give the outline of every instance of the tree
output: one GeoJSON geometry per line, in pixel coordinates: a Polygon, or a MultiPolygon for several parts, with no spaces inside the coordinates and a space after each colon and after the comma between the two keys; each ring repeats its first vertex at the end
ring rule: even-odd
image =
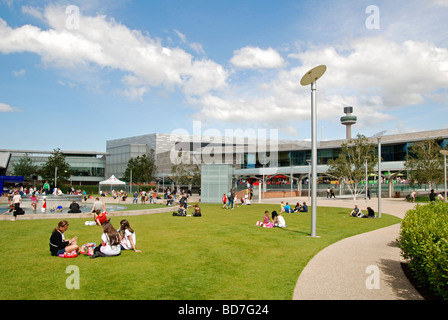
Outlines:
{"type": "Polygon", "coordinates": [[[23,176],[26,180],[30,180],[32,175],[36,173],[37,171],[37,166],[33,164],[33,163],[32,159],[27,155],[29,154],[25,154],[25,156],[21,158],[16,162],[13,165],[14,175],[19,176],[23,176]]]}
{"type": "Polygon", "coordinates": [[[155,158],[155,152],[151,149],[150,154],[144,154],[135,158],[129,159],[127,168],[124,174],[123,179],[130,182],[131,176],[132,171],[132,183],[148,183],[154,180],[154,177],[156,173],[157,169],[155,158]]]}
{"type": "Polygon", "coordinates": [[[425,183],[429,184],[429,188],[432,189],[434,185],[442,182],[444,178],[443,169],[443,157],[440,153],[441,148],[438,144],[436,140],[424,140],[426,141],[417,142],[411,145],[408,149],[408,154],[406,158],[405,166],[408,171],[408,177],[411,181],[411,185],[425,183]]]}
{"type": "Polygon", "coordinates": [[[367,172],[368,174],[373,172],[378,160],[375,151],[375,144],[370,142],[365,136],[358,134],[357,137],[341,144],[341,152],[337,158],[328,161],[329,168],[328,169],[327,174],[333,177],[344,181],[349,189],[354,199],[367,187],[367,184],[363,187],[366,177],[366,159],[367,161],[367,172]]]}
{"type": "Polygon", "coordinates": [[[188,182],[188,177],[190,173],[187,168],[186,162],[187,163],[186,159],[188,159],[188,154],[180,152],[179,151],[176,163],[174,163],[171,169],[171,172],[173,180],[175,184],[175,185],[179,186],[188,182]]]}
{"type": "Polygon", "coordinates": [[[42,167],[40,174],[43,180],[53,181],[54,185],[56,183],[55,179],[57,174],[57,180],[61,181],[65,181],[69,179],[72,174],[72,171],[69,164],[66,161],[66,156],[61,152],[59,148],[56,148],[51,154],[47,161],[42,167]]]}

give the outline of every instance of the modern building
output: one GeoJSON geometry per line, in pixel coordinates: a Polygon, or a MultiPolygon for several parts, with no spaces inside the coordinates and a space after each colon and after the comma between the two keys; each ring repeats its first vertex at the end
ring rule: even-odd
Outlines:
{"type": "MultiPolygon", "coordinates": [[[[232,164],[234,168],[234,176],[253,177],[259,177],[268,172],[285,175],[293,175],[295,179],[302,180],[308,175],[311,152],[311,143],[307,141],[277,140],[268,140],[244,138],[233,138],[202,136],[161,134],[156,133],[147,135],[107,141],[106,177],[113,174],[117,177],[122,177],[130,158],[148,153],[151,149],[155,151],[159,177],[170,176],[171,168],[178,152],[188,155],[185,162],[192,169],[204,163],[209,164],[232,164]]],[[[417,142],[435,138],[443,148],[448,147],[448,129],[435,130],[402,134],[384,135],[381,139],[382,171],[391,174],[402,172],[406,169],[404,165],[410,144],[417,142]]],[[[318,141],[317,164],[317,171],[319,176],[326,175],[328,160],[337,158],[340,152],[342,143],[347,140],[318,141]]],[[[372,142],[377,143],[377,139],[372,137],[372,142]]]]}
{"type": "MultiPolygon", "coordinates": [[[[129,159],[154,151],[158,170],[157,176],[162,179],[171,175],[171,168],[176,161],[181,159],[191,171],[199,169],[202,164],[232,164],[234,179],[247,178],[259,179],[264,176],[282,175],[293,178],[296,182],[304,182],[309,174],[311,154],[311,143],[307,141],[301,141],[270,139],[258,139],[251,137],[235,137],[184,135],[154,133],[145,135],[106,141],[106,152],[74,151],[62,151],[66,156],[66,160],[74,172],[70,179],[70,183],[75,185],[95,184],[114,174],[117,178],[122,178],[127,167],[129,159]]],[[[410,145],[416,142],[435,138],[443,148],[448,148],[448,129],[436,130],[402,134],[384,135],[381,139],[382,173],[393,174],[405,172],[405,160],[410,145]]],[[[28,150],[0,150],[0,175],[9,176],[14,175],[13,169],[14,163],[27,154],[37,166],[44,164],[52,152],[48,151],[28,150]]],[[[337,158],[340,152],[342,143],[347,140],[318,141],[317,164],[317,170],[319,177],[324,177],[327,170],[328,160],[337,158]]],[[[376,143],[376,138],[371,137],[372,141],[376,143]]]]}
{"type": "MultiPolygon", "coordinates": [[[[102,152],[80,151],[68,151],[60,150],[66,157],[66,161],[70,166],[73,172],[73,173],[69,180],[71,185],[82,185],[97,184],[105,179],[106,157],[107,153],[102,152]]],[[[0,166],[4,167],[5,175],[12,176],[14,175],[14,163],[27,155],[32,161],[35,166],[41,166],[45,164],[52,151],[32,150],[4,150],[0,150],[0,159],[2,159],[0,166]]],[[[37,181],[41,181],[41,177],[36,175],[37,181]]]]}

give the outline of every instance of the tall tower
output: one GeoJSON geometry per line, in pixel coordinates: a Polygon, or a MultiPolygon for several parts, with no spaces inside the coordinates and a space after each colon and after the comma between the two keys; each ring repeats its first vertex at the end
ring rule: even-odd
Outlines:
{"type": "Polygon", "coordinates": [[[357,119],[357,117],[356,116],[352,116],[353,111],[353,107],[351,106],[347,107],[344,107],[344,112],[346,115],[340,118],[341,124],[345,125],[346,127],[346,138],[347,140],[351,139],[351,126],[356,123],[357,119]]]}

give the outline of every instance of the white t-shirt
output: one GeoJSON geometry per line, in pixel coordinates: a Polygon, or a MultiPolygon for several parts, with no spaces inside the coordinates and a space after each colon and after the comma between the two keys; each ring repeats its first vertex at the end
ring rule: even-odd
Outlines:
{"type": "Polygon", "coordinates": [[[133,250],[132,245],[128,237],[131,236],[132,239],[135,247],[136,243],[136,239],[135,232],[133,233],[126,229],[125,232],[125,234],[121,242],[121,246],[122,245],[124,249],[129,250],[133,250]]]}
{"type": "Polygon", "coordinates": [[[14,204],[19,203],[19,205],[21,201],[21,197],[20,194],[17,194],[13,196],[13,202],[14,204]]]}
{"type": "Polygon", "coordinates": [[[278,218],[277,221],[276,226],[281,227],[285,227],[286,225],[284,217],[280,215],[278,215],[277,218],[278,218]]]}
{"type": "Polygon", "coordinates": [[[110,241],[108,235],[105,233],[103,233],[101,237],[102,241],[107,244],[104,246],[101,245],[100,250],[103,254],[108,255],[116,255],[120,254],[121,250],[120,244],[112,246],[110,245],[110,241]]]}

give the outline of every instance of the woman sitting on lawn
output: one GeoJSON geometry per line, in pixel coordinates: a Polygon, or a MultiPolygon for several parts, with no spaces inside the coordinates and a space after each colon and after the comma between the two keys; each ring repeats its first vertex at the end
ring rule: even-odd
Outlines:
{"type": "MultiPolygon", "coordinates": [[[[284,217],[280,214],[276,214],[275,218],[273,220],[274,227],[287,227],[286,224],[284,217]]],[[[273,213],[274,215],[274,212],[273,213]]]]}
{"type": "Polygon", "coordinates": [[[70,240],[65,240],[64,232],[68,229],[69,224],[65,219],[59,222],[57,227],[53,231],[51,235],[49,243],[50,247],[50,251],[52,256],[59,256],[60,254],[76,252],[78,255],[79,251],[79,247],[77,243],[77,238],[76,236],[70,240]]]}

